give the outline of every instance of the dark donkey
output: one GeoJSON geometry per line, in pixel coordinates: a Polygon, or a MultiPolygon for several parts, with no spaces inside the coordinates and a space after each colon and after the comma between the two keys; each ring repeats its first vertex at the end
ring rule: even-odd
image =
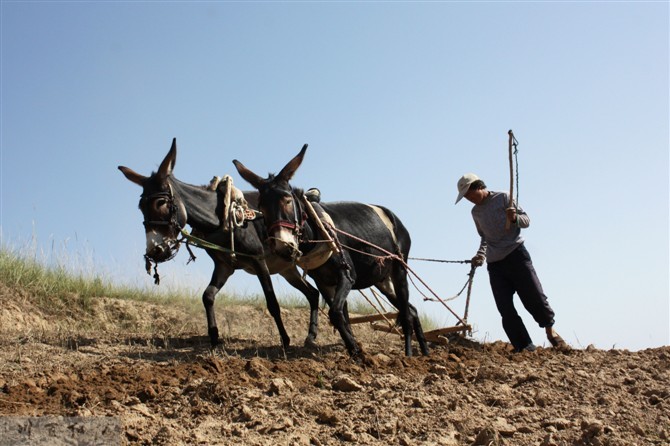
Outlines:
{"type": "MultiPolygon", "coordinates": [[[[266,300],[268,309],[275,321],[285,348],[291,343],[281,319],[280,310],[271,280],[270,274],[280,274],[293,286],[307,297],[311,309],[309,330],[306,343],[314,343],[317,333],[317,325],[319,292],[302,278],[295,265],[272,254],[264,243],[267,235],[262,219],[245,220],[241,225],[232,229],[225,226],[223,217],[226,207],[233,207],[225,199],[222,193],[203,187],[186,184],[173,177],[172,173],[176,159],[176,139],[174,139],[170,150],[155,173],[147,178],[126,167],[118,166],[125,177],[143,188],[139,206],[143,214],[147,245],[145,257],[157,264],[173,258],[179,245],[178,236],[187,223],[204,241],[223,247],[223,251],[214,248],[205,250],[215,263],[211,280],[202,297],[206,312],[209,336],[212,346],[219,344],[219,335],[213,306],[216,295],[236,269],[243,269],[259,278],[266,300]],[[231,254],[231,230],[235,256],[231,254]]],[[[254,192],[244,193],[244,198],[256,206],[258,193],[254,192]]]]}
{"type": "MultiPolygon", "coordinates": [[[[428,349],[416,309],[410,303],[406,268],[393,254],[407,260],[411,242],[409,233],[396,215],[386,208],[355,202],[335,202],[315,205],[327,213],[338,233],[337,240],[344,249],[334,253],[322,264],[307,271],[330,306],[329,317],[331,322],[338,330],[350,354],[356,356],[361,354],[361,350],[353,335],[346,314],[345,300],[351,289],[360,289],[376,286],[399,311],[399,320],[403,330],[406,356],[412,356],[411,339],[414,332],[424,355],[428,354],[428,349]]],[[[240,175],[259,191],[259,208],[263,213],[273,252],[287,260],[297,260],[320,248],[324,244],[314,242],[322,239],[315,219],[307,217],[302,190],[292,188],[289,183],[302,162],[307,146],[306,144],[297,156],[287,163],[278,175],[271,175],[265,179],[258,176],[237,160],[233,161],[240,175]]]]}

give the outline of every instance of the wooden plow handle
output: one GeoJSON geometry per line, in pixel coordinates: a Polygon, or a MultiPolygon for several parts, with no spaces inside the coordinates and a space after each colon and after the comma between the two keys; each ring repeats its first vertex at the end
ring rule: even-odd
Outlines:
{"type": "MultiPolygon", "coordinates": [[[[514,135],[511,129],[508,131],[509,139],[508,145],[509,157],[510,185],[509,192],[509,206],[512,207],[513,200],[514,184],[514,178],[513,155],[513,147],[514,135]]],[[[510,219],[506,217],[505,229],[507,230],[511,228],[511,223],[510,219]]]]}

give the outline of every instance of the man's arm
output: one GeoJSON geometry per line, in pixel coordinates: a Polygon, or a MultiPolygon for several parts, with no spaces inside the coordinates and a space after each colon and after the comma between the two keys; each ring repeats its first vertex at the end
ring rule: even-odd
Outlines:
{"type": "Polygon", "coordinates": [[[530,218],[522,208],[514,206],[514,202],[512,199],[512,206],[507,208],[507,218],[519,228],[528,228],[530,224],[530,218]]]}
{"type": "Polygon", "coordinates": [[[475,226],[476,224],[477,231],[481,238],[479,247],[476,254],[471,261],[474,266],[482,266],[486,258],[487,243],[482,231],[475,220],[475,226]]]}

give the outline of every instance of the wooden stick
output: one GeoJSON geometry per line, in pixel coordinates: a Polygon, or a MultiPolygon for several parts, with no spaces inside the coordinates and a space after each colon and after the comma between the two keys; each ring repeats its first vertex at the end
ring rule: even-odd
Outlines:
{"type": "MultiPolygon", "coordinates": [[[[511,207],[512,205],[514,186],[513,156],[513,144],[514,136],[511,128],[508,132],[509,138],[508,148],[509,152],[509,161],[510,179],[509,206],[511,207]]],[[[509,218],[506,218],[505,230],[510,229],[511,225],[511,222],[509,218]]]]}
{"type": "MultiPolygon", "coordinates": [[[[449,327],[424,333],[425,339],[431,342],[446,345],[448,344],[448,340],[440,336],[446,334],[472,330],[471,329],[470,325],[465,326],[449,327]]],[[[399,328],[374,323],[369,326],[374,330],[386,333],[391,333],[402,336],[403,334],[399,328]]],[[[411,337],[416,341],[416,335],[411,337]]]]}
{"type": "Polygon", "coordinates": [[[398,335],[403,335],[402,331],[398,328],[394,326],[391,327],[387,325],[384,325],[373,323],[369,326],[374,330],[389,333],[394,333],[398,335]]]}
{"type": "Polygon", "coordinates": [[[463,319],[462,318],[464,325],[467,321],[469,311],[469,307],[471,298],[471,293],[474,280],[474,275],[476,270],[476,266],[471,266],[471,269],[469,275],[470,276],[468,284],[467,294],[464,312],[463,319]]]}
{"type": "Polygon", "coordinates": [[[456,326],[443,328],[430,331],[424,332],[425,338],[431,337],[463,331],[471,331],[472,327],[469,325],[463,325],[461,326],[456,326]]]}
{"type": "Polygon", "coordinates": [[[351,317],[350,320],[350,324],[356,324],[381,320],[393,319],[397,317],[398,313],[391,312],[384,314],[367,315],[365,316],[351,317]]]}
{"type": "Polygon", "coordinates": [[[449,340],[445,337],[439,336],[435,337],[431,337],[425,336],[426,340],[435,344],[445,345],[449,345],[449,340]]]}
{"type": "Polygon", "coordinates": [[[330,236],[324,225],[322,221],[305,195],[304,194],[301,198],[306,211],[309,217],[312,218],[315,223],[330,247],[333,252],[339,253],[340,251],[336,244],[330,236]]]}

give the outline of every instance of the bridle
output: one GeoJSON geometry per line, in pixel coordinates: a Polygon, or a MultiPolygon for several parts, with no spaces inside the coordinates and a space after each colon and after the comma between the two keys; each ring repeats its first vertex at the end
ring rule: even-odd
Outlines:
{"type": "Polygon", "coordinates": [[[307,214],[302,208],[292,189],[288,190],[283,189],[276,191],[282,194],[293,197],[293,202],[294,220],[292,221],[285,219],[278,219],[267,227],[268,234],[271,234],[279,228],[285,228],[291,230],[292,232],[299,240],[302,235],[302,231],[307,221],[307,214]]]}
{"type": "MultiPolygon", "coordinates": [[[[149,205],[158,199],[164,199],[168,208],[168,219],[162,220],[145,219],[143,222],[144,228],[149,229],[158,227],[163,228],[167,227],[170,236],[174,235],[174,239],[166,242],[170,248],[171,254],[168,258],[159,261],[164,262],[170,260],[176,256],[180,246],[180,240],[176,239],[183,226],[179,221],[178,214],[178,207],[175,200],[171,185],[168,182],[168,190],[154,193],[146,196],[143,195],[140,200],[140,208],[144,210],[145,203],[148,203],[149,205]]],[[[159,263],[156,259],[152,258],[145,254],[147,265],[151,262],[159,263]]]]}
{"type": "Polygon", "coordinates": [[[176,205],[173,197],[170,192],[157,192],[159,193],[152,194],[146,197],[142,197],[141,200],[143,202],[151,202],[157,199],[161,198],[165,199],[169,208],[170,220],[149,220],[145,219],[142,224],[146,227],[159,226],[172,226],[177,227],[178,223],[176,219],[176,205]]]}
{"type": "MultiPolygon", "coordinates": [[[[303,230],[307,222],[307,214],[302,208],[299,201],[289,185],[289,189],[275,189],[274,191],[285,196],[289,196],[293,198],[293,221],[286,219],[279,219],[267,226],[267,231],[268,235],[267,240],[269,243],[272,239],[275,243],[281,243],[291,250],[291,257],[296,258],[302,256],[302,252],[297,248],[303,239],[304,232],[303,230]],[[297,242],[295,246],[278,237],[273,236],[273,233],[282,228],[288,229],[297,242]]],[[[267,222],[267,214],[266,219],[267,222]]]]}

